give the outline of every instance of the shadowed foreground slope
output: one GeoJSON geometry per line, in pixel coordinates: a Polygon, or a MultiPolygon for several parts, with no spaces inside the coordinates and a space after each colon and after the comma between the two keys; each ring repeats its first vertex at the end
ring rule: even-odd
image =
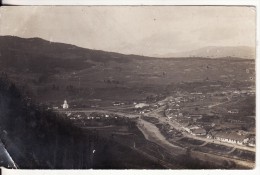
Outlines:
{"type": "Polygon", "coordinates": [[[8,151],[12,158],[19,168],[29,168],[33,169],[50,168],[80,169],[85,168],[100,168],[104,169],[111,168],[117,169],[118,168],[162,168],[160,165],[143,157],[129,148],[122,145],[120,145],[112,140],[106,139],[92,132],[83,132],[79,129],[71,125],[69,121],[55,113],[45,110],[44,107],[36,105],[28,98],[24,98],[23,96],[16,86],[7,79],[6,75],[2,75],[0,79],[0,118],[1,140],[8,151]],[[94,155],[93,151],[94,149],[99,150],[99,153],[94,155]]]}

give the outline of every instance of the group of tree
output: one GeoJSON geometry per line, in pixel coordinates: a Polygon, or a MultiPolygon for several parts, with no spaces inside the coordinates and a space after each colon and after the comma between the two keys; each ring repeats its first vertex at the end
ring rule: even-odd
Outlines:
{"type": "Polygon", "coordinates": [[[58,85],[54,84],[52,86],[52,90],[58,90],[56,91],[60,90],[60,87],[58,85]]]}
{"type": "Polygon", "coordinates": [[[20,89],[3,73],[0,77],[0,132],[1,140],[9,153],[19,168],[29,168],[33,169],[38,168],[87,168],[92,165],[88,156],[91,151],[85,148],[89,148],[89,140],[93,136],[89,135],[84,135],[80,129],[72,125],[72,124],[68,119],[57,113],[53,112],[45,107],[38,104],[26,96],[24,96],[20,89]],[[78,157],[85,151],[84,160],[83,158],[79,160],[78,157]]]}

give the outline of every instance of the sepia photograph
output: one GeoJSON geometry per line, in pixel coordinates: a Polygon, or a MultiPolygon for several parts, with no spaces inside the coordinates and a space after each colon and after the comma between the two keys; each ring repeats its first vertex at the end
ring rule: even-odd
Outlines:
{"type": "Polygon", "coordinates": [[[0,166],[9,169],[123,169],[160,169],[177,170],[208,169],[253,170],[256,166],[256,8],[252,6],[119,6],[0,6],[0,166]]]}

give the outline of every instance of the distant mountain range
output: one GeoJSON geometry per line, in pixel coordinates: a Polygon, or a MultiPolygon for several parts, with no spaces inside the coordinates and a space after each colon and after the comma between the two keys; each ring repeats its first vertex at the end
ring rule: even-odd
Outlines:
{"type": "Polygon", "coordinates": [[[244,46],[232,47],[223,47],[213,46],[205,47],[200,49],[184,52],[180,52],[157,55],[154,55],[153,57],[134,55],[128,55],[117,53],[98,50],[95,50],[84,48],[69,44],[55,42],[51,42],[40,38],[22,38],[14,36],[0,36],[0,52],[2,49],[2,54],[11,54],[13,58],[14,56],[19,54],[19,57],[23,57],[27,53],[45,56],[52,57],[58,57],[63,60],[70,59],[94,59],[93,61],[103,62],[108,60],[121,61],[126,61],[130,59],[142,59],[173,58],[181,58],[183,57],[188,58],[192,57],[201,58],[225,58],[230,57],[248,59],[255,59],[256,55],[255,48],[251,47],[244,46]],[[20,53],[15,54],[17,51],[20,53]]]}
{"type": "Polygon", "coordinates": [[[184,52],[169,53],[164,55],[156,55],[159,57],[163,57],[167,58],[174,57],[195,57],[214,58],[233,57],[248,59],[255,59],[256,55],[255,48],[251,47],[243,46],[231,47],[227,47],[209,46],[211,47],[206,47],[195,50],[184,52]]]}

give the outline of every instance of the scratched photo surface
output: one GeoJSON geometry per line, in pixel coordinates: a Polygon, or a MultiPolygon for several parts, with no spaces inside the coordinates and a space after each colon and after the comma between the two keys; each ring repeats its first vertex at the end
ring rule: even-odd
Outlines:
{"type": "Polygon", "coordinates": [[[8,6],[0,8],[0,166],[16,169],[251,169],[255,167],[255,134],[256,130],[255,119],[255,82],[256,8],[248,6],[73,6],[8,6]]]}

